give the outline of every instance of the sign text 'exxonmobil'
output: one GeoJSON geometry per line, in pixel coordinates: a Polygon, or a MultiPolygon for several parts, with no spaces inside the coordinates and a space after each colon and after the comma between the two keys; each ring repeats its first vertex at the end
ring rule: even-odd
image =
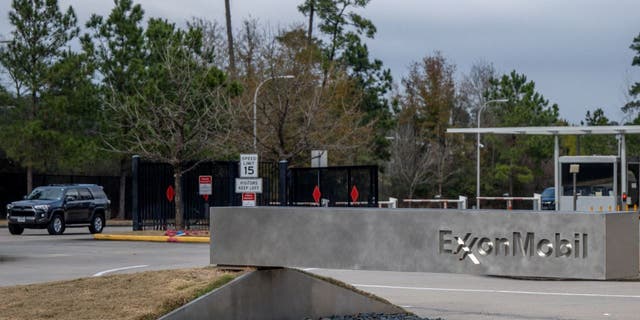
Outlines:
{"type": "Polygon", "coordinates": [[[555,233],[552,239],[541,237],[537,237],[534,232],[526,232],[524,235],[520,232],[513,232],[510,237],[499,236],[497,237],[477,236],[472,233],[466,233],[455,236],[451,230],[439,230],[438,240],[439,246],[439,254],[448,254],[457,255],[462,254],[460,260],[468,258],[475,264],[481,264],[475,254],[479,256],[513,256],[532,257],[536,255],[540,257],[571,258],[586,258],[588,255],[588,235],[585,233],[573,233],[568,239],[565,234],[555,233]]]}

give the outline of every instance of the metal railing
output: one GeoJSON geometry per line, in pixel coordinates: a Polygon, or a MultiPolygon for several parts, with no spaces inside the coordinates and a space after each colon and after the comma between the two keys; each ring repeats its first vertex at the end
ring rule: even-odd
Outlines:
{"type": "Polygon", "coordinates": [[[418,204],[425,203],[430,204],[434,203],[438,204],[443,208],[449,208],[449,204],[453,204],[459,209],[467,209],[467,197],[460,195],[458,199],[444,199],[440,198],[426,199],[403,199],[403,202],[411,205],[414,204],[418,204]]]}

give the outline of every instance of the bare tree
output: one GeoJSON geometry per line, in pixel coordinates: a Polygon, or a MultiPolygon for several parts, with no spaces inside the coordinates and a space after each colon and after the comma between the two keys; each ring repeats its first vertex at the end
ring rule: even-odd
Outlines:
{"type": "Polygon", "coordinates": [[[432,56],[427,56],[418,63],[411,65],[408,76],[402,80],[406,92],[402,100],[406,110],[415,110],[416,123],[417,129],[425,143],[431,143],[436,155],[435,170],[437,194],[442,194],[444,185],[452,173],[451,168],[452,148],[451,138],[446,135],[446,129],[451,125],[452,115],[456,109],[455,83],[452,76],[456,67],[448,62],[439,52],[432,56]]]}
{"type": "Polygon", "coordinates": [[[203,51],[210,55],[214,66],[221,70],[227,70],[229,67],[229,57],[227,47],[227,41],[224,35],[224,27],[216,21],[208,20],[204,18],[193,18],[186,24],[189,28],[202,30],[202,39],[203,51]]]}
{"type": "Polygon", "coordinates": [[[432,179],[436,162],[436,158],[432,152],[431,147],[419,133],[419,129],[415,127],[415,122],[411,121],[398,125],[392,138],[391,149],[391,158],[389,162],[388,170],[394,190],[400,196],[406,196],[413,199],[417,188],[426,186],[432,179]]]}
{"type": "Polygon", "coordinates": [[[179,43],[168,46],[161,54],[161,64],[155,67],[156,74],[136,95],[119,97],[108,104],[109,111],[121,115],[122,122],[110,125],[128,127],[129,135],[114,137],[106,137],[108,142],[115,138],[120,139],[117,144],[109,144],[113,150],[139,155],[144,158],[170,164],[173,168],[174,174],[176,218],[175,223],[177,228],[184,228],[181,176],[195,166],[184,167],[186,161],[211,158],[217,152],[225,152],[223,147],[228,140],[233,113],[228,101],[229,90],[223,73],[215,67],[209,67],[204,61],[193,58],[193,53],[179,43]],[[127,150],[118,149],[123,145],[127,150]]]}
{"type": "Polygon", "coordinates": [[[256,72],[260,70],[265,70],[265,61],[263,57],[263,49],[268,37],[267,32],[268,28],[260,26],[258,19],[247,19],[243,21],[242,28],[238,34],[238,40],[236,44],[238,62],[237,69],[238,75],[243,75],[247,83],[257,80],[258,76],[256,72]]]}
{"type": "MultiPolygon", "coordinates": [[[[252,137],[253,101],[256,86],[263,80],[271,78],[261,88],[256,97],[257,121],[257,139],[258,151],[263,159],[276,160],[286,159],[295,164],[308,163],[309,152],[314,149],[328,149],[332,163],[341,163],[352,159],[372,142],[372,123],[362,123],[362,112],[358,107],[363,95],[344,70],[336,70],[326,85],[322,86],[323,68],[317,44],[309,45],[303,28],[279,31],[274,38],[261,33],[254,50],[252,65],[256,68],[255,79],[246,78],[246,83],[250,85],[243,99],[245,107],[236,127],[242,129],[245,137],[252,137]],[[295,77],[286,79],[279,76],[291,75],[295,77]]],[[[248,44],[241,44],[237,47],[248,48],[248,44]]],[[[249,51],[242,50],[248,55],[249,51]]]]}
{"type": "Polygon", "coordinates": [[[228,44],[227,45],[229,60],[229,71],[233,78],[235,76],[236,69],[235,60],[234,48],[233,33],[231,19],[230,0],[225,0],[225,18],[226,22],[227,40],[228,44]]]}
{"type": "Polygon", "coordinates": [[[470,114],[474,122],[476,121],[477,111],[486,101],[486,96],[490,85],[490,81],[496,78],[496,72],[493,64],[483,61],[479,61],[473,64],[468,74],[464,75],[459,87],[458,101],[460,106],[470,114]]]}

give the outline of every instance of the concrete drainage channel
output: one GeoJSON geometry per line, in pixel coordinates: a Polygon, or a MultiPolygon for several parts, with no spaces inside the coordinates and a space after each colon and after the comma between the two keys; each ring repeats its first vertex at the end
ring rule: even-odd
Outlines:
{"type": "Polygon", "coordinates": [[[319,319],[404,319],[416,320],[423,319],[409,313],[405,310],[378,297],[363,292],[336,280],[320,278],[295,269],[281,268],[254,271],[239,277],[228,284],[203,296],[180,308],[160,318],[160,320],[205,319],[282,319],[286,320],[319,319]]]}

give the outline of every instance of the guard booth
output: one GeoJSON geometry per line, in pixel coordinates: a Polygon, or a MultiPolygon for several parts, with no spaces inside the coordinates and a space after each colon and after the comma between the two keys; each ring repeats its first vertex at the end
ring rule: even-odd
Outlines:
{"type": "Polygon", "coordinates": [[[574,164],[575,176],[575,187],[577,196],[575,200],[576,211],[592,211],[596,212],[609,211],[627,211],[638,204],[639,193],[636,176],[630,169],[624,170],[619,156],[563,156],[559,158],[561,182],[560,207],[560,211],[574,211],[574,174],[570,168],[574,164]],[[622,178],[622,174],[626,174],[626,179],[622,178]],[[622,184],[627,184],[624,188],[622,184]]]}

